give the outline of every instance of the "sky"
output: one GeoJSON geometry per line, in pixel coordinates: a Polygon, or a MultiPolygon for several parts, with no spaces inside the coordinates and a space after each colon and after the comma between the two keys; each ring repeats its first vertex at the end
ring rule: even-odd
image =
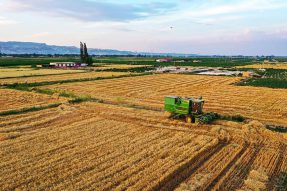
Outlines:
{"type": "Polygon", "coordinates": [[[157,52],[184,53],[208,55],[270,55],[287,56],[287,0],[281,0],[120,0],[107,0],[103,1],[97,0],[0,0],[0,41],[12,41],[41,42],[53,45],[79,46],[80,41],[86,42],[89,48],[128,50],[142,52],[157,52]]]}

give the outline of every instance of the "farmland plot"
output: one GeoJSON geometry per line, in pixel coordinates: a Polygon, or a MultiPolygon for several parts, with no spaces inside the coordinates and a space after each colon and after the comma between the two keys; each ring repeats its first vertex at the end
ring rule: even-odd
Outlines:
{"type": "Polygon", "coordinates": [[[244,68],[259,69],[263,69],[261,68],[268,69],[285,69],[286,71],[287,67],[287,63],[271,63],[265,64],[266,63],[262,64],[256,64],[241,66],[236,66],[236,68],[244,68]]]}
{"type": "Polygon", "coordinates": [[[39,94],[31,92],[26,92],[13,90],[7,89],[0,89],[0,112],[25,108],[36,106],[42,106],[54,103],[60,103],[66,101],[66,99],[47,95],[39,94]]]}
{"type": "Polygon", "coordinates": [[[108,77],[126,75],[130,73],[120,72],[83,72],[81,73],[76,73],[66,74],[56,75],[38,76],[24,77],[4,79],[0,79],[0,83],[1,85],[19,83],[30,83],[41,82],[45,82],[49,81],[49,82],[66,80],[79,79],[95,78],[100,77],[108,77]]]}
{"type": "MultiPolygon", "coordinates": [[[[20,135],[11,139],[4,139],[0,142],[1,170],[0,186],[1,190],[9,190],[18,189],[22,190],[43,189],[61,190],[65,189],[116,190],[128,189],[133,190],[145,190],[157,187],[158,182],[173,173],[180,167],[207,150],[214,150],[219,143],[216,137],[197,134],[191,131],[174,131],[170,129],[164,129],[139,125],[133,121],[125,122],[107,119],[111,116],[101,115],[101,111],[108,112],[111,108],[107,108],[92,104],[83,109],[69,107],[47,110],[35,113],[38,117],[37,124],[33,124],[34,116],[25,114],[17,117],[1,117],[6,121],[1,123],[0,128],[3,134],[18,130],[15,126],[25,126],[30,128],[23,128],[20,135]],[[95,107],[94,114],[89,107],[95,107]]],[[[114,108],[118,113],[121,109],[114,108]]],[[[125,110],[121,112],[128,112],[133,110],[125,110]]]]}
{"type": "Polygon", "coordinates": [[[239,81],[242,78],[228,77],[205,76],[191,75],[161,74],[159,75],[154,75],[139,77],[116,79],[98,81],[81,83],[66,84],[47,86],[44,88],[58,89],[63,90],[77,94],[91,95],[93,97],[120,103],[138,104],[155,108],[163,108],[163,100],[165,96],[170,95],[203,97],[206,101],[205,106],[205,111],[212,111],[228,115],[235,115],[239,114],[249,118],[276,124],[287,124],[287,90],[265,88],[236,86],[231,84],[239,81]]]}
{"type": "MultiPolygon", "coordinates": [[[[10,135],[0,140],[0,155],[1,159],[0,188],[2,190],[92,190],[201,190],[208,189],[233,190],[246,187],[244,180],[249,180],[255,169],[264,168],[269,179],[264,182],[267,188],[278,190],[286,181],[284,173],[287,169],[286,144],[276,133],[261,133],[259,139],[253,138],[262,127],[258,127],[256,132],[246,132],[247,128],[245,124],[220,122],[216,125],[198,126],[189,125],[177,120],[170,120],[161,112],[135,109],[96,103],[84,103],[77,105],[63,105],[56,108],[14,116],[0,117],[0,136],[10,135]],[[224,130],[231,136],[229,141],[219,138],[218,133],[224,130]]],[[[247,126],[260,125],[254,122],[247,126]]]]}
{"type": "Polygon", "coordinates": [[[0,68],[0,79],[3,78],[18,77],[29,76],[46,75],[57,74],[74,73],[83,72],[83,70],[79,70],[59,69],[39,69],[24,67],[25,68],[18,67],[20,68],[0,68]]]}
{"type": "Polygon", "coordinates": [[[123,64],[94,64],[95,67],[94,67],[90,69],[96,70],[100,70],[115,69],[127,69],[134,68],[147,67],[150,65],[139,65],[123,64]]]}

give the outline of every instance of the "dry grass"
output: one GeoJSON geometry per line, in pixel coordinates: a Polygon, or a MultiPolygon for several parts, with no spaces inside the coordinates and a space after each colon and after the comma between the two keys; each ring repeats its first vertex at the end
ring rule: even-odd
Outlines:
{"type": "Polygon", "coordinates": [[[0,80],[0,84],[5,84],[24,83],[45,82],[48,81],[59,81],[63,80],[80,79],[91,78],[102,77],[117,76],[126,75],[129,73],[121,72],[87,72],[83,73],[75,73],[58,75],[38,76],[36,76],[24,78],[18,77],[20,78],[1,79],[0,80]]]}
{"type": "Polygon", "coordinates": [[[204,76],[192,75],[166,74],[154,75],[128,78],[105,80],[91,82],[56,85],[49,86],[44,88],[54,88],[64,90],[78,94],[90,95],[94,97],[116,102],[119,99],[126,103],[144,105],[159,108],[163,108],[163,103],[164,97],[168,95],[191,96],[202,96],[206,100],[205,111],[212,111],[228,115],[235,115],[239,114],[249,118],[270,123],[287,124],[287,90],[253,87],[231,85],[242,78],[228,77],[204,76]]]}
{"type": "Polygon", "coordinates": [[[40,106],[47,105],[53,103],[57,103],[66,101],[66,99],[62,98],[53,97],[53,96],[39,94],[31,92],[26,92],[13,90],[7,89],[0,89],[0,112],[11,110],[12,110],[31,107],[36,106],[40,106]]]}
{"type": "Polygon", "coordinates": [[[38,69],[23,67],[25,68],[20,67],[18,68],[0,68],[0,78],[14,77],[29,76],[45,75],[56,74],[73,73],[83,72],[83,70],[78,70],[60,69],[38,69]]]}

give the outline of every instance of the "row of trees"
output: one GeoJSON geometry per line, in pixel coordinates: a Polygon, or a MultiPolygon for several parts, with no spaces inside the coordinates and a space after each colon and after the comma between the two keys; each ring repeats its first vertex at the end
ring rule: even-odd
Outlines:
{"type": "Polygon", "coordinates": [[[81,62],[84,63],[89,64],[87,65],[92,65],[93,63],[93,61],[92,56],[89,56],[87,48],[86,43],[84,43],[80,42],[80,54],[81,62]]]}

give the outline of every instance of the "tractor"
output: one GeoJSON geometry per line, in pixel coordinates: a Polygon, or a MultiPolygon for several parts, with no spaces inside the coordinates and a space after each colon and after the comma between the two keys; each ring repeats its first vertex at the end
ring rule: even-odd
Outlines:
{"type": "Polygon", "coordinates": [[[186,123],[195,123],[200,124],[209,123],[218,118],[218,114],[214,113],[203,113],[203,109],[204,101],[202,97],[196,98],[190,98],[188,97],[184,98],[176,96],[168,96],[166,97],[165,98],[165,105],[164,110],[170,113],[171,113],[171,117],[176,119],[185,118],[186,123]]]}

